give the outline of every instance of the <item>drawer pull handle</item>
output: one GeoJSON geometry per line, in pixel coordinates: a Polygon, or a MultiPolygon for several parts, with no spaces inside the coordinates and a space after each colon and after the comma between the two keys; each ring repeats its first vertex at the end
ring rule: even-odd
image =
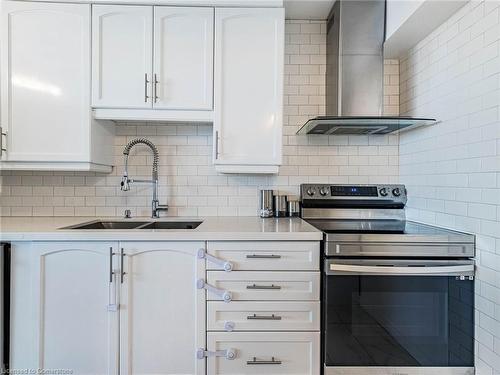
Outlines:
{"type": "Polygon", "coordinates": [[[246,289],[263,290],[280,290],[282,286],[278,286],[273,284],[269,286],[267,285],[258,285],[254,284],[252,285],[248,285],[247,284],[246,289]]]}
{"type": "Polygon", "coordinates": [[[275,357],[271,357],[273,358],[269,361],[270,360],[257,360],[257,358],[256,357],[252,357],[254,358],[250,361],[247,361],[247,365],[280,365],[283,363],[280,361],[275,359],[275,357]]]}
{"type": "Polygon", "coordinates": [[[245,256],[248,259],[280,259],[281,257],[281,255],[276,255],[272,254],[268,255],[250,254],[249,254],[245,256]]]}
{"type": "Polygon", "coordinates": [[[247,320],[280,320],[283,318],[280,316],[278,316],[274,314],[266,316],[264,315],[259,316],[255,314],[249,316],[247,316],[247,320]]]}

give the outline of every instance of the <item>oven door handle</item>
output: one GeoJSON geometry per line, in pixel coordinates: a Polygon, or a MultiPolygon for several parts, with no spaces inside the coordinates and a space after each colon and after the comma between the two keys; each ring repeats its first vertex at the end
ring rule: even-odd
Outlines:
{"type": "Polygon", "coordinates": [[[360,265],[329,263],[327,271],[327,275],[345,275],[349,274],[356,275],[386,275],[403,276],[407,275],[420,276],[455,276],[474,277],[474,264],[456,265],[430,266],[410,266],[400,267],[396,266],[360,265]]]}

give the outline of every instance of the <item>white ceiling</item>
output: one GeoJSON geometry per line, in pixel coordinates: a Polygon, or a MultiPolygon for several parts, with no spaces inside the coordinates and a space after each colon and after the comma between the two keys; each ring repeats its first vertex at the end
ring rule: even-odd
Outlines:
{"type": "Polygon", "coordinates": [[[326,20],[328,16],[333,4],[336,0],[284,0],[284,5],[286,13],[286,19],[305,19],[326,20]]]}

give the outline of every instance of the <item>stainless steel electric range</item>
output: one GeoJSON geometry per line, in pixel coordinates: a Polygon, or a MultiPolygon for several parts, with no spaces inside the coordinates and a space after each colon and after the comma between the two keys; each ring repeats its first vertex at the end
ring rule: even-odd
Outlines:
{"type": "Polygon", "coordinates": [[[322,313],[322,354],[324,375],[341,374],[414,375],[435,374],[472,375],[474,371],[474,265],[475,239],[472,235],[405,220],[406,190],[403,185],[341,185],[307,184],[301,186],[301,217],[324,232],[323,249],[322,313]]]}

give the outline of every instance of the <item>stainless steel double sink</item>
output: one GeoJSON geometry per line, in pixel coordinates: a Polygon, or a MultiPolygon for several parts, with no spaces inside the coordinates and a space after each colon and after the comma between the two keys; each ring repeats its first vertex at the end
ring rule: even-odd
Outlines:
{"type": "Polygon", "coordinates": [[[78,224],[62,228],[59,229],[91,230],[122,230],[131,229],[135,230],[162,229],[174,229],[178,230],[185,229],[196,229],[203,221],[131,221],[121,220],[119,221],[95,220],[87,222],[78,224]]]}

